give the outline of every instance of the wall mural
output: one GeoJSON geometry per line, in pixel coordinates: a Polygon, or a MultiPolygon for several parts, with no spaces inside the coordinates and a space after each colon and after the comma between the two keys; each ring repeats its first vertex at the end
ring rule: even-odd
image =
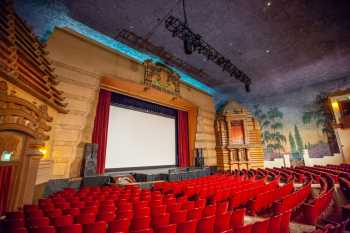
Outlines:
{"type": "Polygon", "coordinates": [[[335,153],[339,153],[339,149],[336,142],[336,138],[332,126],[332,113],[328,111],[327,105],[329,106],[327,99],[328,93],[341,89],[344,89],[350,86],[350,78],[345,78],[315,86],[304,88],[295,92],[262,98],[257,101],[250,101],[258,104],[245,103],[259,121],[261,126],[261,131],[265,154],[265,160],[272,160],[276,158],[280,158],[285,154],[289,154],[291,161],[301,161],[303,157],[303,150],[307,149],[311,158],[321,158],[325,156],[331,156],[335,153]]]}

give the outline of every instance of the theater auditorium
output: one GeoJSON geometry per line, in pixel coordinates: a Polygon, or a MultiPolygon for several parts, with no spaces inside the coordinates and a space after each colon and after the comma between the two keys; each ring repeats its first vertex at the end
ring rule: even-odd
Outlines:
{"type": "Polygon", "coordinates": [[[126,0],[0,0],[0,233],[335,233],[350,232],[350,0],[126,0]]]}

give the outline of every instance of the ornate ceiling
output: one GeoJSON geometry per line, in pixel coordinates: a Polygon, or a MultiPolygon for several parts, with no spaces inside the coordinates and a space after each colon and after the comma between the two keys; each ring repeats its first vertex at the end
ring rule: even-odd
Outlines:
{"type": "Polygon", "coordinates": [[[52,4],[59,2],[64,4],[70,17],[85,24],[102,33],[115,38],[122,29],[126,29],[146,38],[156,46],[160,46],[182,60],[207,74],[206,78],[194,77],[220,92],[241,101],[254,100],[264,97],[295,91],[301,88],[335,80],[350,79],[350,1],[346,0],[243,0],[186,0],[186,7],[188,22],[191,29],[201,35],[203,39],[228,58],[251,78],[253,83],[250,93],[246,93],[242,84],[227,74],[219,67],[197,54],[185,55],[181,40],[172,37],[165,28],[163,19],[170,14],[179,18],[183,18],[182,4],[181,0],[174,1],[156,0],[148,1],[126,0],[55,0],[50,0],[52,4]]]}

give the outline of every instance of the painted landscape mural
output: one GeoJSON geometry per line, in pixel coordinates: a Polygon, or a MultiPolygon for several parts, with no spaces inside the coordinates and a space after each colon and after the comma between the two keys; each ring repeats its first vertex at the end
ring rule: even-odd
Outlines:
{"type": "Polygon", "coordinates": [[[350,78],[346,78],[323,85],[308,87],[286,94],[278,94],[265,98],[260,99],[257,104],[244,103],[251,111],[260,122],[262,134],[262,139],[265,149],[265,160],[272,160],[276,158],[280,158],[285,154],[289,154],[291,161],[302,161],[304,149],[308,150],[310,158],[321,158],[325,156],[331,156],[339,152],[335,134],[332,128],[332,115],[327,96],[334,91],[350,87],[350,78]]]}

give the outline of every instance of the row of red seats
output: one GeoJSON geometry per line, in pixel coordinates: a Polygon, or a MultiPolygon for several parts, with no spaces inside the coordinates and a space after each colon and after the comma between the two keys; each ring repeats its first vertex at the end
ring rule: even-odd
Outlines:
{"type": "Polygon", "coordinates": [[[81,215],[75,216],[75,222],[71,215],[66,215],[52,218],[42,217],[31,218],[30,212],[25,214],[22,212],[8,213],[5,223],[6,230],[10,232],[27,227],[32,231],[36,232],[42,230],[52,229],[49,232],[56,228],[60,232],[69,229],[79,228],[79,225],[83,226],[84,232],[99,233],[106,232],[107,228],[109,233],[120,232],[136,232],[151,228],[157,232],[168,232],[169,229],[178,228],[178,232],[188,232],[187,228],[193,228],[195,225],[194,231],[197,229],[209,229],[213,228],[213,231],[209,230],[197,230],[200,232],[219,232],[243,226],[245,209],[240,209],[232,212],[228,211],[219,214],[214,212],[208,216],[200,215],[191,219],[188,219],[185,211],[174,212],[175,216],[171,216],[169,213],[152,216],[146,216],[135,218],[125,218],[109,221],[95,221],[93,214],[86,214],[84,219],[79,219],[81,215]]]}
{"type": "Polygon", "coordinates": [[[308,224],[315,224],[322,213],[330,204],[333,196],[334,188],[334,181],[332,177],[328,175],[323,175],[320,181],[321,189],[319,195],[313,199],[310,203],[304,203],[303,208],[304,221],[308,224]]]}
{"type": "MultiPolygon", "coordinates": [[[[150,218],[146,218],[136,219],[138,227],[136,229],[131,227],[133,223],[127,219],[121,219],[107,223],[103,221],[93,222],[95,223],[73,224],[71,215],[69,215],[53,218],[51,221],[53,226],[50,226],[48,218],[38,219],[40,218],[32,219],[28,218],[26,221],[29,227],[29,231],[33,233],[53,233],[57,232],[62,233],[104,233],[108,232],[111,233],[132,232],[136,233],[147,232],[170,233],[250,233],[265,233],[269,232],[274,233],[289,233],[289,224],[291,212],[287,212],[275,216],[265,220],[256,222],[253,224],[244,225],[244,217],[245,209],[239,209],[232,212],[227,212],[217,215],[210,216],[198,219],[194,219],[175,224],[172,224],[168,221],[158,222],[158,225],[154,225],[150,218]]],[[[20,212],[15,212],[17,213],[8,214],[8,221],[17,221],[16,227],[12,229],[7,228],[9,233],[16,232],[26,233],[28,231],[24,224],[24,214],[20,212]]]]}
{"type": "Polygon", "coordinates": [[[297,208],[299,206],[307,199],[311,191],[311,182],[307,182],[304,186],[290,194],[284,197],[280,200],[276,202],[274,202],[274,206],[273,207],[276,214],[280,213],[297,208]]]}
{"type": "MultiPolygon", "coordinates": [[[[322,213],[329,205],[332,199],[334,188],[334,183],[337,179],[334,178],[338,176],[333,172],[329,172],[328,170],[321,167],[297,167],[294,169],[288,169],[293,172],[305,172],[304,174],[310,177],[315,181],[319,183],[321,187],[319,194],[315,197],[308,203],[304,203],[302,207],[303,217],[304,215],[303,221],[308,224],[315,224],[322,213]]],[[[288,168],[282,168],[286,169],[288,168]]]]}
{"type": "Polygon", "coordinates": [[[331,172],[327,171],[324,170],[316,167],[308,167],[302,166],[304,167],[297,167],[296,169],[309,171],[315,174],[322,175],[327,175],[331,176],[334,181],[337,182],[338,182],[338,175],[336,174],[332,174],[331,172]]]}
{"type": "Polygon", "coordinates": [[[249,208],[252,215],[256,215],[257,213],[258,212],[264,209],[268,208],[272,206],[273,202],[277,201],[292,192],[293,192],[294,188],[292,181],[275,190],[273,190],[259,194],[252,200],[248,203],[249,208]]]}
{"type": "Polygon", "coordinates": [[[243,206],[244,206],[251,200],[255,198],[258,194],[263,193],[269,190],[273,190],[277,189],[278,185],[279,177],[276,177],[273,181],[266,185],[265,186],[265,182],[261,182],[257,183],[253,186],[252,185],[248,186],[243,186],[239,187],[236,189],[237,191],[232,193],[231,197],[229,197],[230,203],[230,207],[233,208],[237,208],[243,206]]]}
{"type": "Polygon", "coordinates": [[[340,176],[339,181],[340,188],[343,193],[348,201],[350,201],[350,177],[341,177],[340,176]]]}
{"type": "Polygon", "coordinates": [[[288,183],[293,180],[293,176],[287,171],[285,171],[281,169],[281,170],[277,168],[272,169],[270,168],[266,168],[266,170],[276,175],[277,173],[285,183],[288,183]]]}

